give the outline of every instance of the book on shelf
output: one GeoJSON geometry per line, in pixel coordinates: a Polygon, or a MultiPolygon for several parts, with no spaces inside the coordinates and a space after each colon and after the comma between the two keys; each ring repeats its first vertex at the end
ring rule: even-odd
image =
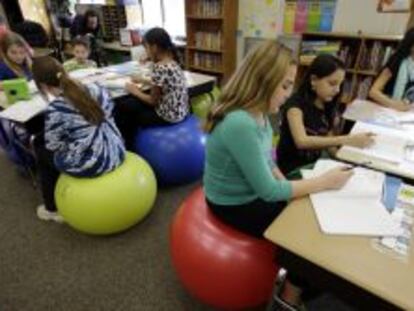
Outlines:
{"type": "Polygon", "coordinates": [[[198,67],[202,67],[206,69],[216,70],[220,70],[221,66],[221,56],[219,55],[212,54],[200,52],[195,52],[194,54],[193,61],[193,65],[198,67]]]}
{"type": "Polygon", "coordinates": [[[366,99],[368,96],[369,91],[371,86],[373,82],[373,77],[366,77],[358,80],[360,81],[357,83],[358,87],[357,92],[357,98],[360,99],[366,99]]]}
{"type": "Polygon", "coordinates": [[[205,48],[209,49],[220,50],[222,47],[222,43],[221,45],[222,40],[222,36],[221,31],[215,32],[204,32],[200,31],[195,33],[195,46],[201,48],[205,48]]]}
{"type": "Polygon", "coordinates": [[[392,45],[385,46],[381,41],[376,41],[369,46],[366,45],[362,47],[360,60],[359,64],[359,68],[363,70],[373,71],[377,71],[386,64],[389,58],[393,53],[394,49],[392,45]]]}
{"type": "Polygon", "coordinates": [[[204,17],[214,17],[221,16],[222,9],[220,0],[198,0],[198,1],[195,7],[195,12],[194,12],[197,16],[204,17]]]}
{"type": "Polygon", "coordinates": [[[308,64],[312,62],[315,57],[320,54],[326,54],[337,55],[339,52],[342,44],[338,41],[315,40],[314,40],[310,41],[306,41],[302,42],[302,45],[300,59],[300,63],[304,64],[308,64]]]}

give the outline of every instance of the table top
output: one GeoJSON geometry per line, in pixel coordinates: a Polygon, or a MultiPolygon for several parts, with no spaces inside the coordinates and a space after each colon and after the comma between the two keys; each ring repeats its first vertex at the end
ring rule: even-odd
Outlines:
{"type": "Polygon", "coordinates": [[[404,309],[414,310],[414,244],[411,240],[410,255],[407,260],[395,257],[388,253],[384,253],[374,247],[372,238],[366,237],[325,235],[320,229],[309,198],[303,198],[292,201],[267,229],[264,235],[267,239],[312,263],[342,278],[387,301],[404,309]]]}

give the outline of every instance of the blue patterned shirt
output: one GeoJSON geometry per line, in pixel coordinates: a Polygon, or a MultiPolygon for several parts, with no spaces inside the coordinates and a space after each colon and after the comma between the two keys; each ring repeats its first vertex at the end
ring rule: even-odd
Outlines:
{"type": "Polygon", "coordinates": [[[105,115],[105,119],[98,125],[92,124],[85,119],[74,106],[69,103],[66,98],[60,97],[53,100],[48,106],[46,111],[45,126],[45,138],[46,148],[54,153],[54,161],[55,165],[58,170],[74,176],[89,177],[97,176],[113,170],[123,162],[125,155],[125,149],[121,135],[115,124],[112,114],[113,106],[113,102],[110,98],[108,92],[95,84],[91,84],[86,87],[91,95],[100,103],[105,115]]]}

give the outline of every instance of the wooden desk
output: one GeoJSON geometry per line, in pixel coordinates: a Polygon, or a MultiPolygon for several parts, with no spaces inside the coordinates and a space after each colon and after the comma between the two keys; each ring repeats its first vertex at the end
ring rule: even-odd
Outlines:
{"type": "Polygon", "coordinates": [[[303,198],[294,201],[286,207],[282,213],[269,227],[264,234],[266,238],[288,251],[310,263],[336,276],[339,280],[343,279],[355,286],[361,288],[365,291],[374,295],[394,305],[407,310],[414,310],[414,242],[411,243],[411,252],[407,262],[382,253],[373,247],[371,238],[362,237],[325,235],[321,232],[309,198],[303,198]]]}

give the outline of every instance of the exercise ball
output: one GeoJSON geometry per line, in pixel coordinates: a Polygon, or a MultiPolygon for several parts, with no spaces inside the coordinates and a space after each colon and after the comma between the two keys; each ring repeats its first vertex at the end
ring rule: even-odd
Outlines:
{"type": "Polygon", "coordinates": [[[194,115],[201,119],[205,119],[214,103],[213,100],[212,95],[208,94],[210,93],[206,93],[198,96],[192,99],[191,100],[191,105],[192,111],[194,115]]]}
{"type": "Polygon", "coordinates": [[[203,133],[198,120],[195,116],[191,115],[182,122],[175,124],[161,126],[149,127],[138,130],[136,137],[134,150],[148,162],[155,172],[159,184],[164,185],[182,184],[195,181],[201,178],[203,172],[205,155],[205,134],[203,133]]]}
{"type": "Polygon", "coordinates": [[[153,172],[149,166],[143,159],[132,153],[127,153],[123,163],[113,171],[98,177],[90,178],[80,178],[62,174],[58,180],[55,191],[55,199],[59,213],[70,226],[82,232],[92,234],[109,234],[126,230],[144,218],[149,212],[153,205],[156,195],[156,181],[153,172]]]}
{"type": "Polygon", "coordinates": [[[170,237],[170,249],[173,265],[179,278],[187,290],[203,302],[216,308],[234,310],[256,307],[265,303],[271,298],[272,290],[278,269],[275,262],[275,246],[266,240],[252,237],[236,230],[221,222],[207,207],[201,187],[191,194],[184,202],[176,213],[171,226],[170,237]]]}

